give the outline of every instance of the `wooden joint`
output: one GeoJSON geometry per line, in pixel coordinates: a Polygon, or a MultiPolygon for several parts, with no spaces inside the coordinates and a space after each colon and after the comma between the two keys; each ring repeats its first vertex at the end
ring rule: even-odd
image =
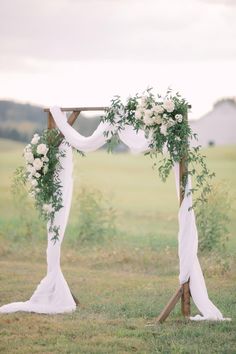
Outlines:
{"type": "Polygon", "coordinates": [[[80,113],[80,111],[73,111],[70,115],[68,119],[68,124],[70,124],[72,126],[76,120],[80,113]]]}
{"type": "Polygon", "coordinates": [[[48,112],[48,129],[52,129],[56,128],[56,124],[51,113],[52,112],[48,112]]]}

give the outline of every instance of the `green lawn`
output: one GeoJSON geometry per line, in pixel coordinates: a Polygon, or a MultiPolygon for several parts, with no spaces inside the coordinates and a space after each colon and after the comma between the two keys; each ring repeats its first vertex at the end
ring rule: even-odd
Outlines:
{"type": "MultiPolygon", "coordinates": [[[[224,266],[223,261],[211,254],[200,257],[204,271],[210,297],[226,317],[232,317],[232,322],[212,323],[195,323],[182,319],[179,304],[163,325],[155,325],[155,319],[178,285],[177,230],[177,216],[178,208],[173,175],[164,185],[159,179],[156,172],[152,170],[152,162],[146,157],[140,155],[120,154],[112,155],[101,152],[90,154],[85,158],[75,155],[74,189],[73,203],[70,220],[63,245],[62,256],[62,269],[71,288],[81,302],[81,307],[73,314],[50,316],[20,313],[8,315],[0,315],[0,353],[123,353],[236,353],[236,302],[235,298],[236,288],[235,261],[236,241],[235,234],[236,224],[234,216],[236,208],[236,147],[225,147],[206,150],[209,166],[217,173],[216,182],[225,180],[231,192],[233,207],[229,226],[230,234],[225,253],[222,257],[228,256],[228,271],[224,266]],[[105,241],[83,245],[76,241],[78,191],[82,186],[99,189],[110,202],[117,213],[117,235],[105,241]]],[[[0,264],[1,268],[0,283],[0,304],[28,299],[46,272],[45,256],[46,240],[45,230],[32,209],[32,205],[23,199],[21,206],[13,201],[10,189],[13,171],[21,162],[22,145],[0,140],[0,157],[1,169],[0,192],[0,264]],[[33,228],[32,221],[37,225],[33,228]]],[[[197,314],[196,308],[192,305],[192,314],[197,314]]]]}

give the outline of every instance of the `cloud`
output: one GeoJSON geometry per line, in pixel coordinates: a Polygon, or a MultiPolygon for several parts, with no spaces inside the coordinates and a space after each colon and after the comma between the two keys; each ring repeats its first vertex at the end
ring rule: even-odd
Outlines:
{"type": "Polygon", "coordinates": [[[236,4],[235,0],[202,0],[200,1],[206,2],[212,5],[218,4],[228,6],[235,6],[236,4]]]}
{"type": "MultiPolygon", "coordinates": [[[[14,66],[23,68],[32,66],[33,60],[62,61],[87,60],[94,61],[114,60],[149,61],[159,62],[163,61],[206,60],[236,60],[236,48],[234,39],[236,34],[235,11],[227,7],[212,6],[212,1],[183,0],[179,1],[175,0],[76,0],[1,0],[0,27],[0,38],[1,50],[4,55],[1,63],[5,69],[11,70],[14,66]]],[[[222,0],[221,3],[230,3],[222,0]]]]}

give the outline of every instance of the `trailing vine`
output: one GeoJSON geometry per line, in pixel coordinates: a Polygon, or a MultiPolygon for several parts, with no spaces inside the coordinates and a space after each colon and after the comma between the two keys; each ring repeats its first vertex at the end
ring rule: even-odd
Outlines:
{"type": "Polygon", "coordinates": [[[187,172],[183,177],[182,184],[185,188],[188,176],[194,177],[195,184],[191,191],[196,197],[193,203],[192,208],[198,203],[207,201],[207,196],[211,189],[210,181],[215,174],[208,169],[205,156],[200,153],[200,146],[192,147],[190,143],[192,139],[197,139],[197,135],[193,133],[188,123],[187,116],[188,112],[191,107],[187,101],[177,92],[174,96],[170,88],[164,97],[158,94],[154,95],[152,89],[148,89],[141,95],[137,94],[133,97],[129,97],[124,104],[119,96],[115,96],[111,101],[111,105],[107,110],[102,120],[109,122],[116,127],[115,133],[107,132],[104,133],[108,140],[108,149],[110,150],[119,140],[117,131],[124,129],[125,125],[131,125],[137,132],[142,129],[145,133],[145,137],[149,140],[149,149],[145,154],[154,160],[153,165],[157,170],[162,181],[166,181],[175,163],[184,159],[187,166],[187,172]]]}

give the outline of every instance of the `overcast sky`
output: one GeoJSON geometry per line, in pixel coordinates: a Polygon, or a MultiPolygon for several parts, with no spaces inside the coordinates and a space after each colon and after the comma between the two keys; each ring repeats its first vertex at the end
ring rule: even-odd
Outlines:
{"type": "Polygon", "coordinates": [[[125,98],[130,94],[141,92],[150,86],[162,92],[169,86],[179,91],[189,100],[193,107],[193,117],[197,117],[211,109],[212,104],[220,97],[236,96],[236,0],[0,0],[0,43],[1,47],[0,66],[0,99],[9,99],[46,105],[74,106],[87,105],[107,105],[114,94],[119,94],[125,98]]]}

